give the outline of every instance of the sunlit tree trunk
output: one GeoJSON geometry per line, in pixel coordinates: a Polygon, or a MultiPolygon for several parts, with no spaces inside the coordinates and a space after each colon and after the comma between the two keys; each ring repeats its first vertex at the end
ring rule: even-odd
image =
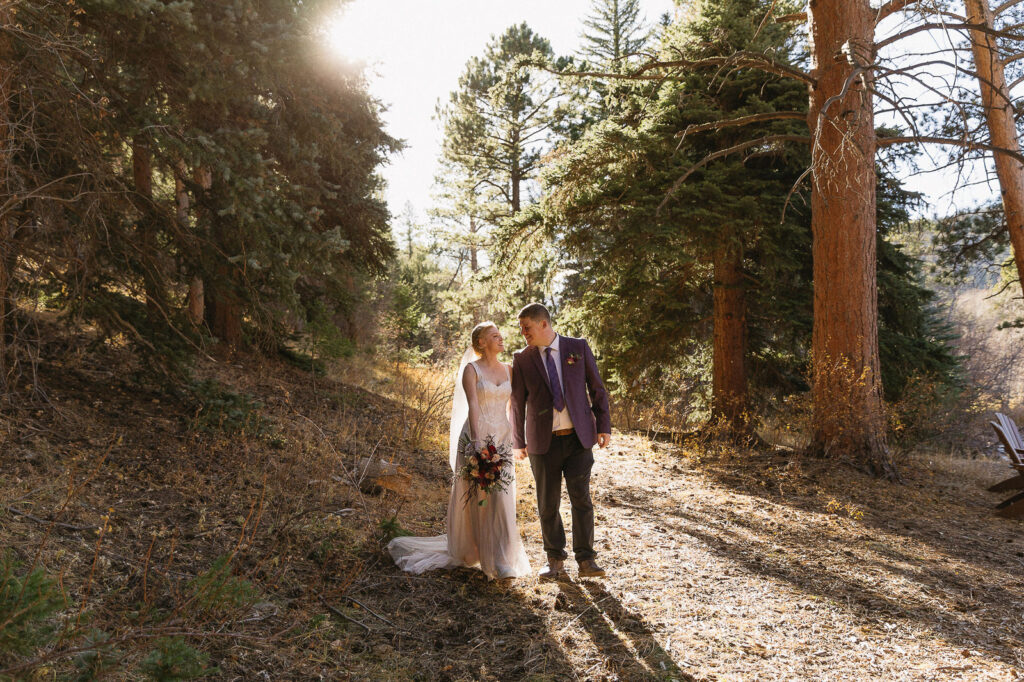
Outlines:
{"type": "Polygon", "coordinates": [[[475,273],[479,271],[478,252],[478,248],[476,240],[476,236],[480,228],[475,215],[469,215],[470,248],[470,262],[471,272],[475,273]]]}
{"type": "Polygon", "coordinates": [[[713,256],[714,277],[713,300],[713,342],[712,365],[713,384],[712,395],[712,420],[717,423],[723,420],[733,429],[739,431],[746,430],[747,394],[746,355],[747,340],[745,282],[742,267],[742,254],[738,245],[728,244],[716,250],[713,256]]]}
{"type": "MultiPolygon", "coordinates": [[[[1020,149],[1014,117],[1014,110],[1005,76],[1005,66],[999,54],[996,38],[993,34],[979,30],[970,30],[971,42],[984,112],[992,144],[998,148],[1015,151],[1020,149]]],[[[1020,284],[1024,289],[1024,166],[1016,159],[1006,154],[994,153],[993,158],[1000,186],[1005,219],[1012,246],[1020,284]]],[[[993,29],[994,17],[987,0],[965,0],[969,24],[983,25],[993,29]]]]}
{"type": "Polygon", "coordinates": [[[522,150],[520,146],[520,133],[518,129],[513,132],[511,143],[512,155],[510,168],[511,200],[510,208],[512,216],[518,214],[521,207],[521,185],[522,181],[521,160],[522,150]]]}
{"type": "Polygon", "coordinates": [[[846,457],[866,464],[879,474],[896,477],[887,447],[883,414],[878,339],[876,260],[876,179],[874,165],[876,142],[870,86],[870,65],[874,58],[874,13],[867,0],[811,0],[807,11],[815,85],[811,89],[808,123],[812,134],[812,213],[814,294],[812,347],[813,379],[813,416],[812,451],[835,457],[846,457]]]}

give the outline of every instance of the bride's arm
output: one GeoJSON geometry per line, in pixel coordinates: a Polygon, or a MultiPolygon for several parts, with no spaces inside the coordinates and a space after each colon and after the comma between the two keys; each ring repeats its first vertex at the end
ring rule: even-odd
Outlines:
{"type": "MultiPolygon", "coordinates": [[[[512,394],[510,393],[509,399],[506,404],[506,417],[511,425],[512,421],[512,394]]],[[[512,365],[509,363],[503,363],[506,368],[510,384],[511,384],[511,377],[512,365]]]]}
{"type": "Polygon", "coordinates": [[[478,445],[482,442],[485,435],[481,433],[480,424],[481,411],[480,411],[477,393],[477,375],[474,365],[467,365],[463,374],[463,387],[466,395],[468,406],[468,421],[470,429],[470,437],[474,444],[478,445]]]}

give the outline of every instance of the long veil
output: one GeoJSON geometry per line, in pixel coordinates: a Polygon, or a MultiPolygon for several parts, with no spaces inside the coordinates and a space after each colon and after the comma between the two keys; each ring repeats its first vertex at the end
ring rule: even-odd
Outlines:
{"type": "Polygon", "coordinates": [[[457,462],[459,440],[464,430],[469,416],[468,401],[463,384],[463,378],[466,366],[478,357],[471,346],[463,355],[456,375],[451,414],[449,450],[450,458],[450,467],[454,473],[457,462]]]}

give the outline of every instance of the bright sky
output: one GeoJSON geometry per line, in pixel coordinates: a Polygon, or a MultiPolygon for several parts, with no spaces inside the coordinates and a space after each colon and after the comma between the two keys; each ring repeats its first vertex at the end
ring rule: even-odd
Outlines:
{"type": "MultiPolygon", "coordinates": [[[[434,115],[438,100],[446,101],[469,57],[480,55],[489,39],[514,24],[526,21],[533,30],[550,41],[556,54],[573,54],[579,47],[583,18],[590,13],[591,0],[353,0],[329,29],[326,37],[333,49],[345,58],[366,63],[372,93],[388,107],[384,117],[390,133],[408,143],[405,151],[394,157],[383,173],[388,182],[387,201],[394,216],[400,216],[409,201],[421,220],[432,203],[431,192],[442,135],[434,115]]],[[[927,215],[945,214],[999,194],[996,188],[982,184],[953,191],[958,179],[954,170],[907,177],[905,187],[926,194],[929,205],[920,212],[927,215]]],[[[649,24],[653,24],[663,13],[675,10],[673,0],[640,0],[649,24]]],[[[935,38],[922,35],[911,42],[914,49],[935,38]]],[[[971,180],[984,178],[977,168],[971,180]]],[[[920,158],[922,166],[929,166],[927,157],[920,158]]],[[[911,45],[900,45],[906,51],[911,45]]]]}
{"type": "MultiPolygon", "coordinates": [[[[524,21],[537,33],[550,41],[556,54],[574,54],[579,47],[583,18],[590,13],[591,0],[354,0],[329,33],[332,47],[347,58],[367,61],[372,93],[389,107],[384,117],[390,134],[406,141],[407,149],[382,171],[388,182],[387,200],[392,213],[400,216],[407,201],[411,202],[421,219],[431,204],[431,192],[441,141],[441,131],[434,117],[437,100],[446,101],[470,57],[481,55],[488,40],[510,26],[524,21]]],[[[640,0],[650,25],[663,13],[674,11],[673,0],[640,0]]]]}

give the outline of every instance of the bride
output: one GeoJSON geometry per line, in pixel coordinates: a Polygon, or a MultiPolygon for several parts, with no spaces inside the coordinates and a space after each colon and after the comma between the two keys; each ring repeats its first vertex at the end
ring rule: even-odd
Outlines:
{"type": "MultiPolygon", "coordinates": [[[[477,565],[491,579],[523,576],[530,572],[529,562],[524,550],[516,522],[516,487],[513,459],[510,463],[512,478],[505,491],[495,489],[486,495],[486,505],[477,504],[483,494],[478,491],[467,500],[468,483],[461,476],[455,475],[448,506],[446,535],[426,538],[414,537],[397,537],[389,543],[388,549],[395,562],[402,570],[417,574],[433,569],[477,565]]],[[[502,337],[495,323],[488,321],[475,326],[471,335],[472,346],[463,357],[456,379],[451,419],[449,453],[451,470],[457,473],[464,465],[465,453],[457,446],[465,433],[478,451],[487,436],[492,436],[496,445],[505,445],[511,453],[512,437],[507,408],[511,390],[509,367],[497,358],[505,350],[502,337]]]]}

